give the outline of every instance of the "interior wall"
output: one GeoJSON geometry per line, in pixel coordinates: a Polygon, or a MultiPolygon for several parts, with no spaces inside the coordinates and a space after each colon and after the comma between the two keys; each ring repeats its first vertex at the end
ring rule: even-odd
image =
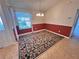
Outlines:
{"type": "MultiPolygon", "coordinates": [[[[44,23],[44,19],[43,21],[44,17],[40,17],[36,16],[36,13],[40,12],[36,10],[28,9],[18,8],[12,7],[15,11],[26,12],[27,12],[32,14],[32,18],[31,21],[32,19],[32,24],[39,24],[44,23]]],[[[16,25],[17,25],[17,24],[16,23],[16,25]]]]}
{"type": "Polygon", "coordinates": [[[44,23],[44,17],[40,17],[35,15],[39,12],[37,11],[33,11],[32,16],[33,14],[32,23],[33,24],[40,24],[44,23]]]}
{"type": "Polygon", "coordinates": [[[48,24],[46,25],[50,27],[47,27],[47,29],[60,34],[67,36],[69,36],[71,31],[72,25],[73,27],[74,20],[76,20],[75,17],[77,10],[78,8],[79,10],[79,0],[65,0],[61,2],[55,5],[55,6],[51,8],[46,12],[45,13],[45,23],[48,24]]]}
{"type": "Polygon", "coordinates": [[[25,12],[31,13],[32,15],[32,19],[31,20],[32,24],[32,28],[20,30],[19,29],[17,25],[17,24],[16,22],[17,30],[18,34],[23,34],[29,32],[35,31],[39,30],[44,29],[44,25],[43,27],[44,23],[44,17],[35,16],[37,15],[35,14],[39,12],[40,11],[33,10],[33,12],[30,8],[30,10],[18,8],[12,8],[16,11],[25,12]]]}
{"type": "Polygon", "coordinates": [[[44,20],[45,22],[44,17],[40,17],[35,15],[39,12],[38,11],[34,11],[33,14],[32,24],[33,26],[33,31],[42,30],[40,29],[45,29],[44,22],[44,20]]]}
{"type": "Polygon", "coordinates": [[[71,28],[74,22],[74,20],[77,10],[78,8],[79,10],[79,0],[65,0],[61,2],[62,3],[57,4],[52,8],[49,9],[45,14],[46,14],[45,19],[46,21],[45,22],[50,24],[54,24],[67,26],[71,26],[71,28]]]}
{"type": "MultiPolygon", "coordinates": [[[[45,17],[38,17],[35,15],[38,11],[25,10],[29,12],[30,11],[31,11],[33,16],[32,17],[32,21],[33,30],[34,31],[42,29],[47,29],[60,34],[64,35],[69,37],[71,31],[75,18],[75,16],[78,8],[79,8],[78,4],[79,6],[78,2],[79,2],[78,0],[64,0],[62,1],[54,6],[55,7],[50,8],[46,13],[45,11],[45,17]]],[[[21,34],[25,33],[30,32],[32,31],[32,29],[27,29],[23,30],[18,30],[18,33],[21,34]]]]}

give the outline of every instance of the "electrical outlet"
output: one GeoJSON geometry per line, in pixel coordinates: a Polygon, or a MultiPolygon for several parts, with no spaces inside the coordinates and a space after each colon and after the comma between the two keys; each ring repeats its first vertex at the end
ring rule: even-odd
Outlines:
{"type": "Polygon", "coordinates": [[[57,31],[60,32],[60,31],[61,30],[57,31]]]}
{"type": "Polygon", "coordinates": [[[68,19],[72,19],[72,17],[68,17],[68,19]]]}

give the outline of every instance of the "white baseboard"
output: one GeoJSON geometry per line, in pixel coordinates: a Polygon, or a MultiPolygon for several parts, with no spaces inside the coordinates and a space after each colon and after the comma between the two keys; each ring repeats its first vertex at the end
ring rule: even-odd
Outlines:
{"type": "Polygon", "coordinates": [[[26,33],[22,34],[17,35],[20,36],[21,36],[33,33],[39,32],[47,29],[41,29],[43,30],[39,30],[26,33]]]}
{"type": "Polygon", "coordinates": [[[52,31],[45,29],[47,31],[52,33],[63,37],[69,39],[69,37],[62,35],[52,31]]]}
{"type": "Polygon", "coordinates": [[[68,39],[69,39],[69,37],[62,35],[52,31],[45,29],[41,29],[43,30],[39,30],[26,33],[17,35],[20,36],[21,36],[33,33],[39,32],[45,30],[54,34],[64,37],[68,39]]]}

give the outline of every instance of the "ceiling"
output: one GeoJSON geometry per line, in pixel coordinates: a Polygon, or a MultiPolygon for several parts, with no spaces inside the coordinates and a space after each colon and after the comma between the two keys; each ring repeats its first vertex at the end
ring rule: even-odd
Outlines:
{"type": "Polygon", "coordinates": [[[60,2],[62,0],[6,0],[7,4],[10,6],[12,6],[18,8],[24,8],[34,10],[46,11],[47,10],[51,7],[52,7],[56,4],[60,2]]]}

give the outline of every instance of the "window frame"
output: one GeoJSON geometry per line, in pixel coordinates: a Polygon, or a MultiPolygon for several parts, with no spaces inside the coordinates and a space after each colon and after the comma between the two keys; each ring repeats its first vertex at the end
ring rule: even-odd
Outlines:
{"type": "MultiPolygon", "coordinates": [[[[23,30],[32,28],[32,18],[32,14],[28,12],[23,11],[15,11],[14,14],[15,12],[16,24],[17,25],[19,30],[23,30]],[[29,19],[31,26],[30,24],[31,27],[27,28],[20,28],[18,21],[18,19],[16,15],[16,12],[24,13],[29,14],[30,14],[30,18],[29,16],[30,20],[29,19]]],[[[28,18],[27,15],[26,18],[28,18]]],[[[23,15],[22,17],[24,17],[23,15]]]]}

